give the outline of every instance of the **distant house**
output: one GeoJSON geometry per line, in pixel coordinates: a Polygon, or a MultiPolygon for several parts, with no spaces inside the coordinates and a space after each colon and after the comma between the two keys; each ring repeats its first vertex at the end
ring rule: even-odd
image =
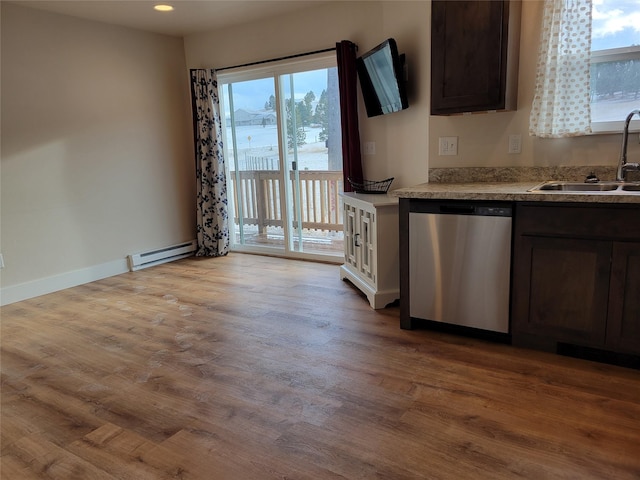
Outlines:
{"type": "Polygon", "coordinates": [[[276,117],[275,112],[262,110],[263,111],[252,111],[244,109],[237,109],[234,113],[235,126],[258,125],[276,125],[276,117]]]}

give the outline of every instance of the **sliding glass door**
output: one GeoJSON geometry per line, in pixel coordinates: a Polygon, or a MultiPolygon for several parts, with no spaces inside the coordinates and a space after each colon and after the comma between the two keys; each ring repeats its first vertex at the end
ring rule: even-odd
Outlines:
{"type": "Polygon", "coordinates": [[[342,257],[342,211],[339,194],[342,190],[342,158],[337,73],[334,54],[316,58],[220,73],[218,78],[225,118],[224,141],[230,199],[229,212],[233,214],[231,225],[231,248],[235,250],[295,257],[342,257]]]}

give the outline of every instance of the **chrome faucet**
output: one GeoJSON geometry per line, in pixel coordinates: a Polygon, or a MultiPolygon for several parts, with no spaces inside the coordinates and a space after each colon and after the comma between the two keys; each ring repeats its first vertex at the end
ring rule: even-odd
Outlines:
{"type": "Polygon", "coordinates": [[[623,131],[621,153],[616,176],[616,180],[621,182],[626,180],[626,172],[632,170],[640,171],[640,163],[627,163],[627,152],[628,142],[629,126],[632,118],[636,113],[640,118],[640,109],[637,109],[630,112],[626,118],[623,131]]]}

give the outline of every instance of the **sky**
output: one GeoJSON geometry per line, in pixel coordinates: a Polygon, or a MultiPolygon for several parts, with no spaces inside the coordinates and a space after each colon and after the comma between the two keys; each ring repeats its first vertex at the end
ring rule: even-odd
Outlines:
{"type": "Polygon", "coordinates": [[[592,50],[597,50],[624,47],[634,45],[640,46],[640,0],[593,0],[592,21],[592,50]]]}
{"type": "MultiPolygon", "coordinates": [[[[233,84],[234,109],[262,110],[271,95],[275,96],[274,83],[271,78],[242,82],[238,82],[233,84]]],[[[297,101],[302,100],[309,91],[314,92],[317,101],[323,90],[327,89],[327,76],[326,69],[322,69],[306,72],[302,72],[293,74],[295,97],[297,101]]],[[[288,97],[290,90],[289,75],[284,75],[284,85],[285,93],[288,97]]],[[[228,105],[225,106],[228,111],[228,105]]]]}

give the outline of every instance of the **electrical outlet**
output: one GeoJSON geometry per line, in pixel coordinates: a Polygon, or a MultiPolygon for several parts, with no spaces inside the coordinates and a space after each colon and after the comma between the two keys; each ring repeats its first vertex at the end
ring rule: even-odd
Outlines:
{"type": "Polygon", "coordinates": [[[513,135],[509,135],[509,140],[508,153],[511,154],[520,154],[521,152],[521,146],[522,136],[519,134],[515,134],[513,135]]]}
{"type": "Polygon", "coordinates": [[[439,137],[439,155],[442,156],[452,155],[453,156],[457,155],[458,151],[458,137],[452,136],[454,137],[439,137]]]}

